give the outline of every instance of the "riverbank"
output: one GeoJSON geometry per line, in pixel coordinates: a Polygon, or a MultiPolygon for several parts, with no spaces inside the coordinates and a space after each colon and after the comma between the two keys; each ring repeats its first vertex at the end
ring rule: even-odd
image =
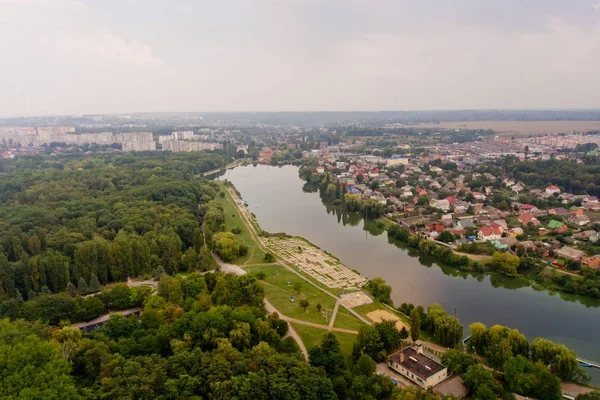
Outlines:
{"type": "MultiPolygon", "coordinates": [[[[537,291],[524,279],[510,278],[497,274],[469,273],[450,267],[401,243],[389,240],[385,231],[372,220],[365,227],[363,218],[359,215],[342,211],[338,208],[325,206],[317,193],[303,191],[304,182],[298,177],[298,167],[292,167],[249,166],[235,168],[222,176],[231,181],[247,202],[247,208],[260,222],[261,228],[271,232],[283,232],[304,238],[339,258],[342,263],[369,279],[381,276],[393,287],[391,298],[397,306],[408,301],[425,306],[439,303],[466,326],[479,321],[489,326],[499,324],[517,328],[531,340],[542,337],[567,345],[585,358],[600,360],[600,354],[596,334],[600,329],[600,311],[595,303],[576,296],[554,295],[547,291],[537,291]]],[[[591,371],[594,376],[594,384],[600,382],[598,371],[591,371]]]]}
{"type": "MultiPolygon", "coordinates": [[[[593,273],[582,275],[547,267],[541,260],[531,257],[520,258],[516,255],[510,256],[518,261],[518,267],[508,272],[504,269],[505,263],[494,262],[493,256],[474,254],[458,251],[455,246],[434,240],[424,238],[411,227],[406,227],[383,214],[385,209],[380,203],[369,199],[363,200],[357,196],[337,195],[337,199],[330,203],[332,191],[324,190],[324,186],[333,187],[332,183],[325,185],[332,180],[326,175],[319,175],[326,183],[319,186],[307,178],[317,174],[307,175],[307,168],[298,169],[298,178],[305,182],[304,187],[313,192],[318,192],[322,203],[328,208],[339,208],[342,212],[355,213],[365,220],[365,226],[369,225],[370,221],[376,221],[378,227],[388,232],[388,235],[414,249],[424,255],[434,258],[437,262],[466,273],[500,274],[509,279],[515,279],[520,282],[526,280],[529,286],[536,290],[545,290],[552,294],[560,293],[561,298],[576,300],[587,306],[600,306],[600,299],[598,295],[600,288],[599,284],[593,273]],[[368,219],[371,214],[375,218],[368,219]]],[[[499,249],[496,253],[505,256],[499,249]]]]}
{"type": "MultiPolygon", "coordinates": [[[[346,322],[341,327],[336,316],[336,310],[339,306],[339,299],[335,300],[336,295],[329,298],[323,296],[327,290],[318,288],[321,293],[317,294],[313,290],[318,287],[319,283],[313,284],[312,289],[298,287],[298,274],[292,274],[287,267],[273,265],[248,267],[247,271],[262,281],[265,289],[265,297],[286,315],[286,320],[292,324],[302,339],[307,348],[318,344],[318,339],[325,330],[333,331],[339,337],[345,356],[351,347],[352,337],[360,327],[362,322],[356,319],[346,322]],[[304,309],[297,303],[300,298],[307,299],[308,303],[304,309]],[[327,310],[324,315],[319,312],[323,309],[327,310]],[[318,310],[315,303],[319,304],[318,310]],[[296,301],[291,301],[294,297],[296,301]],[[328,315],[331,320],[327,320],[328,315]]],[[[365,318],[369,318],[375,310],[397,316],[398,323],[407,326],[410,320],[393,308],[380,304],[373,303],[369,305],[358,307],[354,310],[365,318]]],[[[268,246],[263,251],[276,251],[274,255],[290,265],[294,260],[287,257],[282,257],[275,247],[264,242],[264,235],[257,235],[254,239],[259,241],[261,246],[268,246]]],[[[232,201],[238,208],[244,219],[254,217],[239,198],[232,197],[232,201]]],[[[311,243],[306,240],[281,234],[267,235],[267,239],[276,238],[276,240],[287,239],[297,240],[292,247],[299,243],[311,243]]],[[[428,349],[439,357],[448,349],[429,342],[423,342],[428,349]]],[[[237,197],[238,193],[232,188],[228,188],[228,195],[237,197]]],[[[247,226],[249,230],[253,230],[259,223],[255,221],[247,226]]],[[[307,277],[303,277],[304,281],[308,281],[307,277]]],[[[299,254],[303,254],[303,249],[299,254]]],[[[287,251],[291,250],[288,246],[287,251]]]]}

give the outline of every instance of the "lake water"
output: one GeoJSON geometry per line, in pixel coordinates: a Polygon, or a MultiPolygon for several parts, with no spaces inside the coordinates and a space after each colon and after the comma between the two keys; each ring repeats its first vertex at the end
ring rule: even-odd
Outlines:
{"type": "MultiPolygon", "coordinates": [[[[232,182],[247,202],[249,210],[255,214],[262,229],[271,233],[280,232],[303,237],[339,258],[344,264],[367,278],[382,277],[393,287],[392,298],[396,307],[405,301],[426,306],[438,302],[451,314],[455,313],[464,326],[467,336],[469,323],[480,321],[489,326],[499,324],[518,329],[531,339],[541,336],[566,345],[573,349],[583,358],[600,361],[600,303],[584,298],[563,298],[545,291],[536,291],[525,282],[496,275],[477,275],[462,273],[452,268],[441,266],[430,258],[421,256],[413,250],[389,242],[386,234],[372,222],[366,225],[360,215],[342,212],[336,207],[326,207],[317,193],[305,193],[302,189],[304,183],[298,176],[298,169],[292,166],[276,167],[257,165],[236,168],[226,172],[218,179],[227,179],[232,182]]],[[[600,384],[600,370],[585,369],[593,376],[595,384],[600,384]]]]}

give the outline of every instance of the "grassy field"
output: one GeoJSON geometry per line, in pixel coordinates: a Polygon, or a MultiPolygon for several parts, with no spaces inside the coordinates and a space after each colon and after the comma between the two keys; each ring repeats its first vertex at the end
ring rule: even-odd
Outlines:
{"type": "Polygon", "coordinates": [[[326,320],[317,310],[316,305],[321,304],[323,308],[327,307],[331,311],[335,304],[335,299],[322,292],[291,272],[283,266],[275,265],[269,265],[265,266],[259,266],[249,267],[248,270],[253,276],[262,271],[265,275],[265,280],[260,282],[265,292],[265,296],[275,308],[288,317],[319,324],[326,325],[326,320]],[[310,304],[306,312],[298,304],[303,295],[306,297],[310,304]],[[295,284],[300,284],[300,294],[294,288],[295,284]],[[290,296],[294,296],[295,300],[293,303],[290,299],[290,296]]]}
{"type": "Polygon", "coordinates": [[[232,228],[237,228],[241,229],[241,233],[236,235],[236,238],[241,242],[248,246],[248,254],[237,259],[233,263],[238,265],[247,264],[254,264],[264,262],[264,251],[255,243],[238,211],[231,198],[225,189],[224,184],[220,182],[220,184],[227,195],[219,200],[223,207],[225,218],[225,224],[230,232],[232,228]]]}
{"type": "Polygon", "coordinates": [[[348,312],[347,310],[340,306],[334,322],[334,327],[338,328],[354,330],[358,331],[361,326],[366,325],[353,315],[348,312]]]}
{"type": "MultiPolygon", "coordinates": [[[[319,345],[322,339],[323,335],[328,332],[325,330],[298,324],[292,324],[297,333],[299,334],[308,350],[319,345]]],[[[342,354],[347,357],[351,355],[353,345],[356,339],[356,335],[347,333],[333,332],[338,339],[340,343],[342,354]]]]}

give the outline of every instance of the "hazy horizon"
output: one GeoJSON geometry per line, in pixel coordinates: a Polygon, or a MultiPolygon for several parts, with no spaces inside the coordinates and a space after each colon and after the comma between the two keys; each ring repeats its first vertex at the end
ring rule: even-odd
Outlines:
{"type": "Polygon", "coordinates": [[[233,0],[207,1],[109,0],[98,2],[87,0],[0,0],[0,35],[12,39],[0,42],[4,62],[0,64],[0,115],[10,117],[57,115],[201,112],[324,112],[468,110],[531,110],[600,109],[600,81],[595,66],[600,65],[600,0],[586,0],[534,2],[458,0],[454,2],[435,1],[357,0],[233,0]]]}

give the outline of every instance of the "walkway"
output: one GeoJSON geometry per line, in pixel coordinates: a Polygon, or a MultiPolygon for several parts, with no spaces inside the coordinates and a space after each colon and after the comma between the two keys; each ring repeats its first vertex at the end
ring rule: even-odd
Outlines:
{"type": "Polygon", "coordinates": [[[228,170],[226,169],[232,168],[236,166],[241,162],[244,161],[241,159],[239,159],[223,167],[211,170],[200,174],[200,175],[205,176],[211,175],[219,172],[223,170],[228,170]]]}
{"type": "MultiPolygon", "coordinates": [[[[270,252],[270,250],[265,248],[262,243],[258,238],[258,234],[255,230],[253,223],[249,220],[247,208],[240,208],[239,204],[240,200],[235,192],[228,186],[227,190],[245,223],[252,238],[258,246],[260,246],[263,251],[270,252]]],[[[337,296],[313,282],[305,276],[296,271],[292,266],[284,260],[279,260],[284,267],[311,285],[337,300],[339,300],[337,296]]],[[[348,307],[341,303],[342,306],[362,322],[368,325],[372,325],[372,322],[366,319],[351,308],[348,307]]]]}
{"type": "Polygon", "coordinates": [[[288,333],[283,337],[292,337],[297,343],[302,352],[305,361],[307,362],[309,361],[308,356],[308,351],[301,338],[290,323],[265,297],[264,300],[265,308],[269,314],[275,312],[279,315],[280,319],[285,320],[288,324],[288,333]]]}
{"type": "Polygon", "coordinates": [[[336,318],[340,303],[341,303],[341,299],[337,299],[330,319],[329,326],[329,328],[333,328],[334,323],[336,318]]]}

